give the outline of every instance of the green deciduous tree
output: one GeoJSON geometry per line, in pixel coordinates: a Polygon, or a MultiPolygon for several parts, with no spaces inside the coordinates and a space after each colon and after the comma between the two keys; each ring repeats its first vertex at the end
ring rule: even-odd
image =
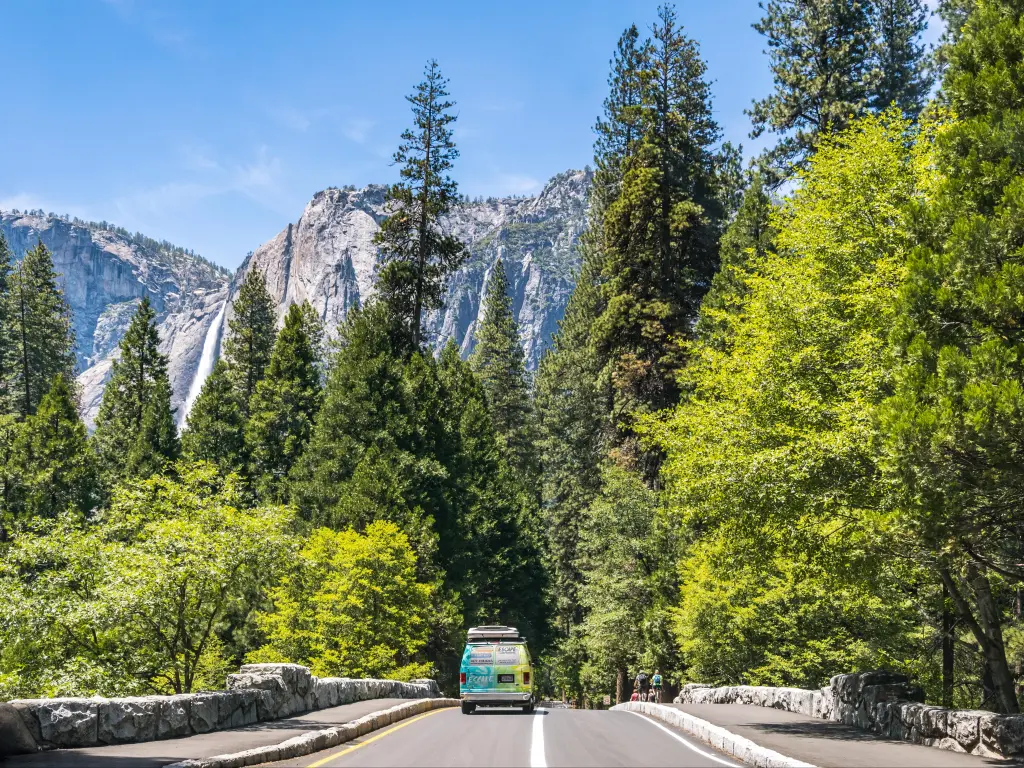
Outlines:
{"type": "Polygon", "coordinates": [[[186,427],[181,437],[182,456],[190,461],[206,461],[218,466],[224,474],[241,472],[245,465],[244,425],[240,403],[228,372],[228,365],[222,360],[218,360],[214,365],[189,413],[186,427]]]}
{"type": "Polygon", "coordinates": [[[771,95],[754,103],[749,113],[754,125],[752,136],[756,138],[766,132],[780,134],[782,138],[764,157],[765,168],[776,178],[786,178],[801,167],[823,133],[841,130],[866,108],[872,84],[872,53],[874,37],[868,0],[769,0],[761,5],[765,16],[753,27],[766,38],[775,88],[771,95]]]}
{"type": "Polygon", "coordinates": [[[400,319],[412,349],[418,349],[421,342],[424,311],[440,308],[448,276],[458,268],[469,253],[458,238],[443,231],[440,221],[459,204],[457,184],[448,174],[458,153],[451,135],[456,116],[450,112],[455,103],[448,99],[448,81],[443,77],[435,60],[429,60],[424,71],[424,79],[407,99],[412,105],[414,128],[403,132],[400,145],[394,156],[394,163],[401,166],[401,181],[389,188],[387,196],[388,216],[373,240],[379,249],[381,265],[376,289],[396,318],[400,319]]]}
{"type": "Polygon", "coordinates": [[[74,695],[183,692],[224,687],[223,679],[203,679],[203,671],[224,667],[219,636],[228,612],[246,613],[260,592],[274,583],[291,554],[290,513],[282,507],[243,510],[232,478],[225,479],[212,464],[179,465],[176,480],[162,475],[118,487],[107,510],[90,523],[66,515],[41,532],[17,534],[0,566],[0,609],[6,619],[0,629],[0,661],[4,670],[14,670],[6,682],[9,690],[20,695],[74,695]]]}
{"type": "Polygon", "coordinates": [[[485,290],[483,317],[475,332],[475,347],[470,359],[470,365],[482,384],[495,430],[504,447],[509,462],[525,482],[535,480],[538,471],[534,440],[534,416],[525,363],[525,357],[519,336],[518,324],[515,319],[504,266],[500,257],[492,266],[485,290]]]}
{"type": "Polygon", "coordinates": [[[252,267],[246,274],[239,288],[238,294],[231,306],[232,316],[228,323],[229,331],[223,345],[223,359],[227,362],[229,376],[236,391],[243,418],[248,419],[250,401],[269,364],[276,335],[276,305],[268,290],[264,273],[258,267],[252,267]]]}
{"type": "Polygon", "coordinates": [[[421,652],[426,642],[432,584],[417,581],[416,556],[405,534],[394,523],[379,521],[370,523],[362,534],[350,529],[339,532],[324,528],[315,529],[298,554],[296,566],[270,593],[275,610],[260,615],[257,620],[269,638],[266,645],[248,656],[250,661],[284,661],[305,664],[318,676],[374,677],[406,680],[431,674],[431,665],[423,661],[421,652]]]}
{"type": "Polygon", "coordinates": [[[321,393],[320,374],[314,349],[306,331],[307,324],[303,311],[298,305],[292,304],[286,316],[284,326],[279,334],[264,378],[258,383],[249,408],[249,418],[245,429],[246,445],[249,462],[248,471],[261,498],[276,501],[285,501],[288,491],[286,484],[288,474],[309,441],[319,406],[321,393]]]}
{"type": "Polygon", "coordinates": [[[1000,583],[1021,584],[1024,533],[1022,457],[1024,453],[1024,399],[1019,289],[1024,273],[1021,245],[1024,240],[1024,83],[1019,76],[1024,39],[1024,5],[1018,0],[979,0],[950,51],[943,91],[958,119],[938,136],[937,166],[942,175],[936,193],[920,207],[920,247],[914,252],[902,301],[905,316],[893,334],[902,363],[894,396],[882,413],[886,464],[900,496],[903,529],[946,586],[958,614],[981,650],[994,693],[992,705],[1004,712],[1020,711],[1006,650],[1004,607],[999,602],[1000,583]]]}
{"type": "Polygon", "coordinates": [[[167,370],[167,357],[159,351],[159,338],[154,311],[147,296],[140,303],[118,347],[119,354],[112,364],[110,378],[104,390],[92,440],[100,465],[100,471],[108,490],[121,479],[131,477],[147,477],[178,457],[179,447],[170,401],[171,393],[167,370]]]}
{"type": "Polygon", "coordinates": [[[887,396],[892,379],[887,336],[897,317],[897,300],[913,241],[908,204],[930,193],[931,133],[918,138],[905,118],[895,112],[862,119],[845,132],[823,139],[792,197],[770,216],[776,250],[749,262],[741,276],[745,289],[729,324],[728,345],[694,343],[684,376],[687,398],[653,430],[667,457],[662,473],[670,513],[682,522],[686,545],[675,630],[684,659],[695,677],[723,682],[818,686],[837,670],[881,665],[917,669],[918,608],[908,596],[928,583],[918,564],[901,559],[887,507],[888,494],[875,460],[873,408],[887,396]]]}
{"type": "Polygon", "coordinates": [[[14,443],[8,471],[12,474],[14,489],[7,502],[13,515],[24,520],[36,517],[55,518],[71,509],[81,513],[91,513],[95,500],[97,477],[94,457],[88,445],[86,428],[79,416],[72,385],[59,373],[35,413],[24,422],[14,443]]]}
{"type": "Polygon", "coordinates": [[[16,266],[10,278],[10,289],[6,297],[6,313],[9,319],[11,338],[6,365],[8,408],[23,419],[34,412],[56,376],[62,373],[68,381],[73,380],[75,367],[74,346],[75,342],[69,307],[60,288],[49,252],[40,240],[16,266]]]}

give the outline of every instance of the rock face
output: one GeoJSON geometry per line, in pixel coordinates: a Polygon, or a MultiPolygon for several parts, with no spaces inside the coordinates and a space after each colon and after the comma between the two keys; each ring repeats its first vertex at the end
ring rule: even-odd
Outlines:
{"type": "Polygon", "coordinates": [[[196,372],[208,330],[226,300],[230,273],[181,251],[137,239],[121,231],[71,222],[56,216],[0,213],[0,226],[17,260],[40,239],[50,251],[73,315],[83,415],[90,424],[95,418],[115,350],[139,301],[146,295],[156,310],[163,350],[170,358],[169,369],[173,392],[172,404],[180,411],[196,372]]]}
{"type": "MultiPolygon", "coordinates": [[[[0,213],[0,226],[18,260],[40,239],[51,252],[73,314],[83,417],[92,427],[117,347],[142,296],[148,296],[156,312],[163,351],[168,355],[174,406],[181,424],[219,353],[220,338],[232,316],[231,304],[246,273],[255,267],[264,271],[281,320],[290,304],[309,300],[320,314],[331,336],[350,308],[372,297],[377,258],[372,239],[384,217],[385,187],[372,184],[362,189],[329,189],[316,194],[298,220],[251,254],[235,275],[173,247],[106,226],[72,222],[53,215],[0,213]]],[[[436,349],[454,338],[464,355],[470,354],[488,273],[499,256],[505,264],[528,367],[535,368],[562,315],[573,288],[578,261],[577,244],[585,226],[586,195],[591,179],[590,171],[567,171],[552,178],[537,197],[493,198],[465,203],[445,225],[467,245],[471,256],[450,281],[444,309],[427,317],[429,336],[436,349]]]]}
{"type": "MultiPolygon", "coordinates": [[[[473,334],[488,273],[498,257],[504,261],[528,366],[534,369],[561,317],[573,287],[578,258],[576,247],[585,225],[585,203],[591,175],[588,171],[567,171],[552,178],[536,198],[495,198],[467,203],[446,223],[451,232],[467,244],[471,256],[450,281],[444,309],[429,316],[426,323],[435,349],[454,338],[464,355],[472,351],[473,334]]],[[[371,241],[384,217],[384,186],[372,185],[359,190],[328,189],[315,195],[297,222],[286,227],[277,237],[257,249],[243,264],[232,285],[232,301],[245,274],[254,267],[264,271],[272,295],[277,299],[280,318],[291,304],[308,300],[320,314],[331,335],[351,307],[372,297],[377,252],[371,241]]]]}

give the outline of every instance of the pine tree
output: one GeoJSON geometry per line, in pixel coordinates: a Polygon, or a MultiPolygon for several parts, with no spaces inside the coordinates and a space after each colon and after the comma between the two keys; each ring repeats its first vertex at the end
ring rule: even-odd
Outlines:
{"type": "Polygon", "coordinates": [[[599,287],[592,278],[590,261],[585,253],[583,266],[551,347],[541,360],[537,377],[537,406],[540,428],[539,446],[543,469],[543,507],[546,511],[547,548],[554,598],[555,624],[563,640],[583,618],[578,589],[583,579],[578,566],[581,515],[601,490],[600,468],[606,443],[607,407],[597,387],[599,365],[590,343],[590,328],[601,300],[599,287]]]}
{"type": "Polygon", "coordinates": [[[106,487],[110,488],[121,479],[133,477],[146,477],[160,470],[164,464],[177,458],[178,444],[170,401],[171,392],[167,370],[168,358],[159,351],[160,341],[154,312],[148,298],[143,297],[118,348],[118,357],[114,360],[97,417],[93,441],[106,487]]]}
{"type": "Polygon", "coordinates": [[[948,63],[949,55],[953,47],[957,42],[969,16],[977,4],[977,0],[939,0],[938,4],[937,13],[944,23],[944,29],[940,42],[935,51],[936,64],[941,71],[948,63]]]}
{"type": "Polygon", "coordinates": [[[28,417],[22,426],[14,445],[11,463],[16,485],[9,504],[15,517],[25,519],[36,517],[54,518],[70,509],[83,513],[90,513],[96,500],[97,481],[95,462],[88,445],[86,428],[79,415],[72,387],[63,374],[58,374],[47,393],[43,397],[35,414],[28,417]]]}
{"type": "Polygon", "coordinates": [[[407,99],[412,105],[415,129],[403,131],[402,142],[394,155],[394,163],[401,166],[401,182],[389,187],[386,203],[389,214],[373,240],[379,249],[381,265],[377,281],[378,294],[405,328],[412,350],[420,349],[424,311],[441,308],[447,279],[468,256],[468,251],[458,238],[441,230],[440,221],[458,205],[460,200],[456,182],[447,174],[458,155],[452,136],[452,125],[457,117],[450,112],[455,103],[448,100],[447,82],[434,59],[425,66],[424,79],[407,99]]]}
{"type": "Polygon", "coordinates": [[[181,438],[182,455],[190,461],[207,461],[217,465],[224,474],[242,472],[245,465],[244,442],[244,427],[240,404],[228,373],[227,364],[221,359],[215,363],[189,413],[186,427],[181,438]]]}
{"type": "Polygon", "coordinates": [[[150,477],[163,471],[165,465],[177,458],[180,452],[180,444],[171,404],[171,387],[166,375],[154,381],[145,404],[140,432],[133,442],[125,464],[127,476],[143,478],[150,477]]]}
{"type": "Polygon", "coordinates": [[[232,305],[233,316],[229,321],[229,333],[224,341],[223,356],[227,364],[229,376],[237,393],[243,420],[248,418],[249,403],[256,390],[257,383],[262,379],[269,364],[276,335],[276,311],[275,304],[267,288],[265,274],[254,266],[246,274],[239,289],[238,295],[232,305]]]}
{"type": "Polygon", "coordinates": [[[471,368],[479,378],[487,397],[488,406],[498,438],[507,452],[509,462],[523,480],[535,478],[538,470],[534,444],[534,417],[523,351],[508,289],[508,282],[502,261],[499,257],[493,266],[485,288],[485,307],[482,320],[475,333],[476,346],[470,359],[471,368]]]}
{"type": "Polygon", "coordinates": [[[11,306],[9,295],[12,279],[12,256],[4,233],[0,229],[0,410],[6,411],[10,404],[7,388],[10,383],[8,373],[12,355],[12,333],[10,312],[11,306]]]}
{"type": "Polygon", "coordinates": [[[40,401],[57,375],[62,374],[69,381],[73,380],[75,367],[74,340],[70,309],[58,284],[50,254],[40,240],[34,248],[30,249],[11,275],[6,311],[10,321],[11,341],[6,364],[8,407],[23,419],[34,413],[40,401]]]}
{"type": "Polygon", "coordinates": [[[306,314],[300,306],[291,304],[284,325],[278,336],[265,376],[258,384],[250,405],[250,415],[244,432],[249,464],[249,473],[260,496],[266,501],[283,502],[287,497],[286,481],[288,474],[309,441],[319,406],[321,393],[320,376],[314,350],[306,331],[306,314]]]}
{"type": "Polygon", "coordinates": [[[457,544],[445,562],[447,581],[461,595],[465,624],[500,623],[518,627],[540,653],[549,640],[548,613],[545,602],[546,575],[541,556],[538,509],[531,487],[506,463],[492,415],[489,411],[484,383],[460,357],[457,345],[451,340],[440,353],[437,373],[444,386],[449,432],[458,435],[458,451],[450,465],[454,485],[455,527],[450,538],[457,544]]]}
{"type": "Polygon", "coordinates": [[[308,301],[304,301],[300,307],[302,314],[304,331],[312,350],[316,366],[320,374],[320,384],[323,385],[327,369],[327,344],[324,323],[322,318],[308,301]]]}
{"type": "Polygon", "coordinates": [[[764,15],[753,27],[767,38],[768,53],[775,84],[774,93],[753,105],[749,112],[754,126],[751,136],[757,138],[767,131],[782,135],[782,140],[763,157],[765,168],[781,179],[788,178],[814,148],[818,134],[841,130],[866,108],[872,83],[872,52],[874,37],[867,0],[768,0],[764,15]]]}
{"type": "Polygon", "coordinates": [[[642,117],[643,86],[641,78],[651,48],[648,41],[640,41],[638,29],[635,24],[625,30],[618,41],[616,52],[610,63],[610,72],[608,80],[609,94],[604,103],[604,113],[596,122],[595,160],[597,169],[589,193],[589,205],[593,208],[601,202],[613,199],[618,193],[621,180],[621,162],[631,155],[643,132],[642,117]]]}
{"type": "Polygon", "coordinates": [[[611,393],[610,419],[619,427],[616,441],[626,462],[638,462],[651,479],[656,471],[657,459],[639,449],[631,430],[637,417],[673,404],[677,396],[676,374],[682,363],[675,341],[689,336],[701,300],[717,268],[717,243],[724,214],[718,187],[718,159],[712,150],[720,134],[711,114],[710,91],[696,44],[681,33],[671,7],[662,7],[643,74],[643,135],[633,155],[624,159],[621,194],[606,206],[602,223],[602,310],[592,326],[593,342],[602,367],[603,386],[611,393]]]}
{"type": "Polygon", "coordinates": [[[873,0],[872,21],[877,35],[874,58],[876,81],[873,85],[870,98],[870,107],[877,111],[884,111],[895,103],[907,117],[916,118],[924,105],[933,81],[925,46],[921,42],[921,37],[927,26],[928,10],[922,0],[873,0]]]}

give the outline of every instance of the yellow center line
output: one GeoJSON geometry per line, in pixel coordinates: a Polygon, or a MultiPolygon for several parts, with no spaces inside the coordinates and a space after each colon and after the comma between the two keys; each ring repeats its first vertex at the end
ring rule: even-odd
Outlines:
{"type": "Polygon", "coordinates": [[[347,747],[307,766],[307,768],[320,768],[336,758],[343,756],[347,754],[382,738],[402,728],[428,716],[444,711],[448,708],[435,709],[404,721],[362,742],[347,747]]]}

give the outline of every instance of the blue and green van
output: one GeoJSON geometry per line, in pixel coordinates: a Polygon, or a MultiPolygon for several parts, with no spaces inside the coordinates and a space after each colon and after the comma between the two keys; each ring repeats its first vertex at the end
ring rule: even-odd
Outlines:
{"type": "Polygon", "coordinates": [[[526,643],[514,627],[500,626],[483,626],[470,629],[467,634],[467,642],[460,669],[460,695],[463,714],[470,714],[478,707],[521,707],[524,712],[529,713],[533,711],[534,704],[532,690],[532,665],[526,643]]]}

